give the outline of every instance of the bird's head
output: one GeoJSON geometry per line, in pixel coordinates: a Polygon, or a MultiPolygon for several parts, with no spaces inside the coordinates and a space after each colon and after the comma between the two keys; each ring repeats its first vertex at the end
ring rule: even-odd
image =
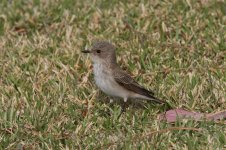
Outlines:
{"type": "Polygon", "coordinates": [[[99,63],[103,62],[110,63],[116,63],[116,59],[115,48],[116,50],[115,46],[110,43],[106,41],[102,41],[94,43],[92,47],[90,49],[82,51],[84,53],[90,53],[91,55],[91,56],[93,63],[99,63]]]}

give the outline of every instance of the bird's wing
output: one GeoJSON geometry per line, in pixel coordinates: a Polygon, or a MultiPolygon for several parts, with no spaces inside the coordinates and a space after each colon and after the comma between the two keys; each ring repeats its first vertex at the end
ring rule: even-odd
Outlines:
{"type": "Polygon", "coordinates": [[[160,100],[153,95],[155,94],[151,91],[146,90],[146,89],[138,84],[134,79],[130,77],[127,73],[120,69],[118,69],[114,71],[113,75],[115,80],[118,84],[122,86],[128,90],[141,95],[148,97],[150,100],[160,104],[166,103],[164,101],[160,100]]]}
{"type": "Polygon", "coordinates": [[[152,96],[153,98],[154,93],[151,91],[146,90],[146,89],[141,86],[132,78],[125,72],[119,69],[116,72],[115,70],[113,75],[116,82],[127,89],[127,90],[132,91],[138,94],[146,96],[151,98],[152,96]]]}

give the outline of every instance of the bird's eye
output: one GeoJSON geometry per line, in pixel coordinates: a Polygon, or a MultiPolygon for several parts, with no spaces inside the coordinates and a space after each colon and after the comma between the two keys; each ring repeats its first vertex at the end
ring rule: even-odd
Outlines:
{"type": "Polygon", "coordinates": [[[95,52],[100,53],[101,53],[101,50],[98,50],[95,52]]]}

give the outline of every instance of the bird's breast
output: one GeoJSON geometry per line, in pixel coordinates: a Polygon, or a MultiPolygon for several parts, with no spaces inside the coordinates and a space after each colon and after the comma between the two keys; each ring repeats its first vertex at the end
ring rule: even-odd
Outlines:
{"type": "Polygon", "coordinates": [[[110,71],[108,67],[107,69],[107,66],[104,66],[103,64],[95,64],[93,65],[94,71],[95,81],[97,79],[106,78],[108,78],[106,77],[110,75],[110,71]]]}
{"type": "Polygon", "coordinates": [[[114,77],[112,76],[110,68],[106,68],[108,67],[101,64],[94,64],[93,68],[94,70],[94,78],[97,85],[103,92],[107,94],[112,96],[127,97],[127,91],[123,89],[123,88],[118,85],[114,79],[114,77]]]}
{"type": "Polygon", "coordinates": [[[96,83],[99,88],[101,88],[102,91],[106,91],[111,81],[111,77],[109,68],[108,68],[105,66],[101,64],[94,64],[94,78],[96,83]]]}

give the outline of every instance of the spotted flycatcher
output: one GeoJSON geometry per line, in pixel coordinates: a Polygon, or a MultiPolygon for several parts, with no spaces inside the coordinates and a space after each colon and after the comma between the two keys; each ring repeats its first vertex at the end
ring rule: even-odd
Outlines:
{"type": "Polygon", "coordinates": [[[102,91],[108,95],[115,97],[119,97],[124,99],[124,102],[126,102],[128,98],[137,99],[143,99],[156,102],[161,104],[165,102],[156,98],[153,92],[146,89],[140,85],[129,75],[120,68],[117,63],[116,60],[115,46],[110,43],[105,41],[100,41],[102,42],[96,42],[91,49],[82,51],[84,53],[90,53],[91,55],[92,60],[93,64],[94,78],[97,85],[102,91]]]}

